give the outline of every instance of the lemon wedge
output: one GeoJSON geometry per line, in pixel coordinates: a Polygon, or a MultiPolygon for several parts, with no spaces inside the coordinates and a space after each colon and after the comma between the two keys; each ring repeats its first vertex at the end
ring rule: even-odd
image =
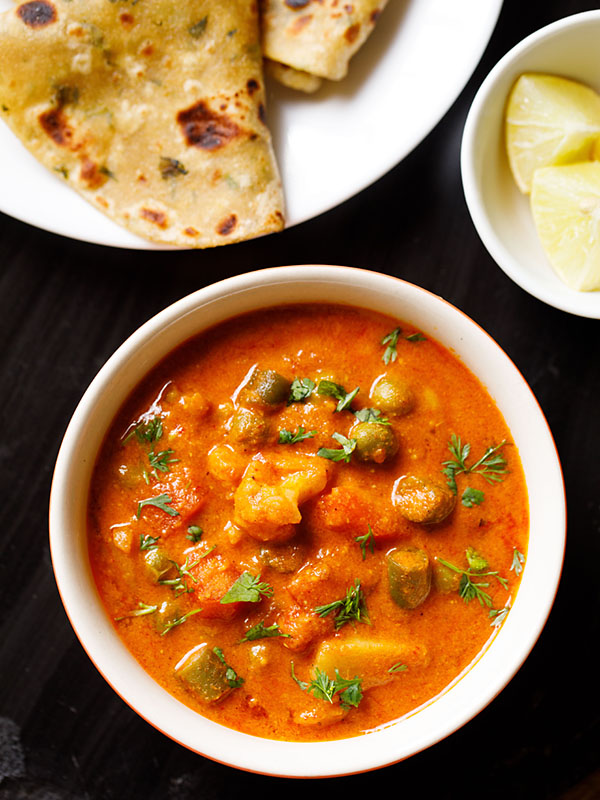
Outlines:
{"type": "Polygon", "coordinates": [[[572,80],[550,75],[527,73],[518,78],[508,98],[505,117],[506,144],[510,166],[516,182],[522,192],[530,193],[534,171],[539,168],[589,159],[600,132],[600,96],[590,88],[572,80]]]}
{"type": "Polygon", "coordinates": [[[600,162],[586,162],[571,165],[543,168],[535,171],[531,195],[531,206],[535,223],[540,240],[550,262],[559,276],[570,288],[580,291],[600,290],[600,162]]]}

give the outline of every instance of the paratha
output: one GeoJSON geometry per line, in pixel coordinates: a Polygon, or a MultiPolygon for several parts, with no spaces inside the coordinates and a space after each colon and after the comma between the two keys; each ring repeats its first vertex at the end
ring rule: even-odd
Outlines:
{"type": "Polygon", "coordinates": [[[240,240],[282,229],[284,224],[282,188],[265,117],[265,99],[257,4],[249,0],[186,0],[53,0],[21,3],[0,15],[0,114],[28,149],[45,165],[104,213],[140,236],[163,244],[190,247],[206,247],[240,240]]]}
{"type": "Polygon", "coordinates": [[[316,91],[322,86],[323,79],[313,74],[299,70],[276,61],[269,59],[264,59],[265,73],[283,85],[289,88],[307,93],[312,93],[316,91]]]}
{"type": "Polygon", "coordinates": [[[262,43],[265,56],[272,60],[301,71],[332,80],[340,80],[347,74],[350,57],[360,48],[371,32],[388,0],[354,0],[350,3],[339,0],[262,0],[262,43]]]}

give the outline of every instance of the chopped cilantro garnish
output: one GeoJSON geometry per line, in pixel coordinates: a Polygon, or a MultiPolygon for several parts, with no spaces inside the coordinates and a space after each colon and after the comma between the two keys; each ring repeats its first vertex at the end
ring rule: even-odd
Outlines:
{"type": "Polygon", "coordinates": [[[290,389],[290,394],[287,403],[289,405],[296,402],[302,402],[308,398],[315,388],[316,384],[309,378],[295,378],[292,382],[290,389]]]}
{"type": "Polygon", "coordinates": [[[356,449],[357,440],[353,438],[349,439],[341,434],[335,432],[331,437],[342,445],[341,449],[321,448],[317,451],[317,455],[335,462],[343,461],[349,463],[351,459],[351,453],[356,449]]]}
{"type": "Polygon", "coordinates": [[[317,432],[316,430],[305,432],[303,427],[301,425],[295,434],[285,429],[281,429],[279,432],[279,443],[284,444],[293,444],[315,436],[317,432]]]}
{"type": "Polygon", "coordinates": [[[268,583],[260,582],[260,575],[254,576],[250,572],[246,571],[238,578],[225,595],[221,598],[220,603],[227,604],[237,602],[258,602],[263,597],[271,597],[273,593],[273,589],[268,583]]]}

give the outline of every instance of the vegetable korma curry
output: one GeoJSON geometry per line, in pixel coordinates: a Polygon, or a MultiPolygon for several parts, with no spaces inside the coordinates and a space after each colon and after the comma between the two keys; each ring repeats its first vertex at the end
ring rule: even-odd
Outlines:
{"type": "Polygon", "coordinates": [[[524,565],[528,532],[527,495],[519,457],[504,421],[487,392],[461,362],[425,332],[381,315],[346,306],[300,305],[263,310],[227,321],[187,342],[160,363],[129,398],[108,433],[95,468],[89,502],[89,551],[97,585],[107,610],[125,644],[156,681],[182,702],[218,723],[261,737],[308,741],[352,737],[403,716],[439,694],[474,660],[508,615],[524,565]]]}

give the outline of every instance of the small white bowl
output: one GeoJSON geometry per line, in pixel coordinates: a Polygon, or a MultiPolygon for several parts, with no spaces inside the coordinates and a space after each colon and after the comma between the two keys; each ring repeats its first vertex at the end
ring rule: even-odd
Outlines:
{"type": "Polygon", "coordinates": [[[600,9],[564,18],[537,31],[518,44],[503,57],[484,80],[473,102],[465,124],[461,150],[461,166],[464,191],[468,208],[481,240],[497,263],[509,277],[529,293],[552,306],[577,315],[600,319],[600,292],[577,292],[566,286],[555,273],[542,248],[536,232],[528,198],[519,191],[510,172],[504,141],[504,111],[508,95],[516,79],[524,72],[548,73],[569,77],[600,91],[600,9]]]}
{"type": "Polygon", "coordinates": [[[200,290],[164,310],[136,331],[105,364],[82,398],[67,429],[56,463],[50,502],[50,541],[54,573],[67,614],[85,650],[106,680],[136,712],[172,739],[207,757],[249,771],[291,777],[320,777],[349,774],[374,769],[406,758],[444,738],[473,717],[495,697],[518,670],[538,638],[552,606],[561,571],[565,544],[565,507],[562,474],[553,440],[540,408],[522,376],[497,344],[474,322],[440,298],[416,286],[388,276],[351,268],[324,266],[290,266],[240,275],[200,290]],[[91,573],[87,547],[86,510],[90,480],[96,456],[112,420],[128,395],[153,366],[182,342],[205,329],[241,313],[278,304],[331,301],[355,305],[390,315],[430,334],[453,351],[485,385],[504,416],[520,454],[528,488],[530,509],[530,541],[521,586],[506,620],[485,652],[440,696],[416,712],[362,737],[319,743],[298,743],[261,739],[220,726],[189,709],[156,684],[126,649],[104,610],[91,573]]]}

